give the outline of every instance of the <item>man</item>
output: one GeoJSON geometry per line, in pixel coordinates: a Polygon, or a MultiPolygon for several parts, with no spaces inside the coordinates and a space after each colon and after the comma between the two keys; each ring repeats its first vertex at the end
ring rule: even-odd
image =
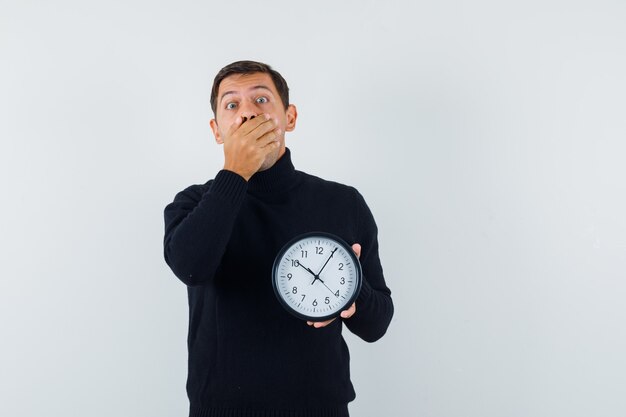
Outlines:
{"type": "Polygon", "coordinates": [[[225,67],[215,77],[211,95],[211,104],[215,118],[209,122],[216,142],[223,145],[224,166],[213,179],[202,185],[193,185],[180,192],[165,209],[164,255],[167,263],[178,278],[187,285],[189,306],[188,365],[187,391],[190,401],[190,416],[307,417],[348,417],[347,404],[356,397],[349,376],[349,352],[341,334],[343,324],[364,340],[372,343],[385,333],[393,314],[393,304],[384,279],[378,253],[377,230],[371,213],[362,197],[354,188],[320,179],[294,169],[289,149],[285,147],[285,132],[294,131],[298,111],[289,101],[287,84],[281,75],[266,64],[241,60],[225,67]],[[274,295],[271,280],[272,263],[284,244],[296,236],[309,231],[330,232],[352,244],[363,268],[363,286],[355,303],[338,318],[316,323],[305,322],[287,313],[274,295]]]}

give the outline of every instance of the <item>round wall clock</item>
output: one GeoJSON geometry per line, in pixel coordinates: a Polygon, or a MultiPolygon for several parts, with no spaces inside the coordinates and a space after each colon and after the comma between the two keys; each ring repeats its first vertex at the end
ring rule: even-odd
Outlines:
{"type": "Polygon", "coordinates": [[[279,252],[274,262],[272,277],[273,287],[279,301],[287,311],[300,318],[312,321],[323,321],[338,316],[344,310],[348,309],[358,296],[362,283],[362,272],[360,264],[350,245],[337,236],[322,232],[312,232],[298,236],[287,243],[279,252]]]}

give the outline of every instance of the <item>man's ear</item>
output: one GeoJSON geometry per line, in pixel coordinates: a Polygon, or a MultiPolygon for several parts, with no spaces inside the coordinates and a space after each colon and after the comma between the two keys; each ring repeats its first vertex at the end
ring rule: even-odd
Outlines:
{"type": "Polygon", "coordinates": [[[215,138],[216,143],[219,144],[223,144],[223,141],[219,132],[218,126],[217,123],[215,119],[211,119],[210,122],[210,127],[212,131],[215,138]]]}
{"type": "Polygon", "coordinates": [[[296,125],[297,115],[297,110],[295,105],[291,104],[288,107],[286,112],[287,120],[285,131],[290,132],[294,130],[296,125]]]}

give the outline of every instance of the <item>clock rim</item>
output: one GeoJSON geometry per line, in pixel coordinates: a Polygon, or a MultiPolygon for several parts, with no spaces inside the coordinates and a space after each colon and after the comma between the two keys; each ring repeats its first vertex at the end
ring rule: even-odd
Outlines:
{"type": "Polygon", "coordinates": [[[358,258],[348,243],[340,237],[332,233],[326,232],[313,231],[304,233],[294,237],[284,244],[276,256],[274,262],[272,269],[272,286],[276,296],[283,308],[293,315],[301,319],[318,322],[340,317],[340,313],[353,304],[360,293],[363,279],[362,275],[362,267],[358,258]],[[295,243],[302,240],[314,237],[322,237],[333,240],[344,248],[352,260],[355,266],[356,275],[356,279],[355,289],[353,294],[343,306],[334,313],[324,316],[309,316],[293,309],[284,299],[277,286],[278,273],[278,269],[280,265],[279,261],[290,247],[295,243]]]}

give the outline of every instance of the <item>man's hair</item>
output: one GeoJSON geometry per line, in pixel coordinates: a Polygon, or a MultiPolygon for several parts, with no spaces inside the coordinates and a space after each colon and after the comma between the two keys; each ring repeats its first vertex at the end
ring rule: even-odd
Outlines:
{"type": "Polygon", "coordinates": [[[253,61],[237,61],[226,66],[219,71],[214,80],[211,93],[210,103],[214,114],[216,114],[218,93],[219,87],[221,83],[226,77],[237,74],[267,73],[271,76],[277,91],[286,110],[289,105],[289,89],[286,81],[279,73],[266,64],[253,61]]]}

